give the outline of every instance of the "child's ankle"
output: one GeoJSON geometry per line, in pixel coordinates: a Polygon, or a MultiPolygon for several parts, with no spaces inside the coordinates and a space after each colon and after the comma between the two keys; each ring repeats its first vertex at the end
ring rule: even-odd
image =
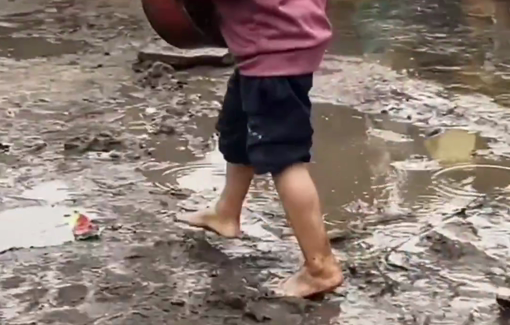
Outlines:
{"type": "Polygon", "coordinates": [[[235,204],[231,204],[231,203],[224,199],[220,198],[216,203],[214,207],[214,210],[216,214],[223,217],[223,218],[239,220],[242,208],[242,206],[240,207],[236,207],[235,204]]]}
{"type": "Polygon", "coordinates": [[[305,265],[311,274],[316,273],[318,275],[331,272],[337,270],[339,266],[338,262],[333,254],[328,256],[321,256],[305,262],[307,263],[305,265]]]}

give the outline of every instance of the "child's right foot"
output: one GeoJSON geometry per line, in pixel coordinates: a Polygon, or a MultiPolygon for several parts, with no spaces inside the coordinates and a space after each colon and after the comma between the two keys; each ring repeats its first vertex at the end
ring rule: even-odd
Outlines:
{"type": "Polygon", "coordinates": [[[332,291],[341,285],[342,285],[344,279],[341,268],[335,263],[330,263],[321,273],[312,273],[305,267],[304,267],[285,281],[280,288],[284,296],[307,298],[315,295],[332,291]]]}
{"type": "Polygon", "coordinates": [[[177,220],[193,226],[203,228],[214,232],[224,237],[231,238],[240,237],[241,234],[239,218],[228,217],[224,214],[217,213],[218,208],[208,208],[200,211],[179,216],[176,217],[177,220]]]}

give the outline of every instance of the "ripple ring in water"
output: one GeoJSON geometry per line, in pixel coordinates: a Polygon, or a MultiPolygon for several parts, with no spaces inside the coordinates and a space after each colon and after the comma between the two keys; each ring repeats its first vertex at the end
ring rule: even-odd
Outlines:
{"type": "Polygon", "coordinates": [[[510,171],[510,167],[504,166],[495,165],[483,164],[468,164],[464,165],[459,165],[446,168],[439,171],[438,171],[432,175],[432,179],[435,179],[440,176],[446,173],[453,171],[466,169],[481,168],[487,168],[505,170],[510,171]]]}

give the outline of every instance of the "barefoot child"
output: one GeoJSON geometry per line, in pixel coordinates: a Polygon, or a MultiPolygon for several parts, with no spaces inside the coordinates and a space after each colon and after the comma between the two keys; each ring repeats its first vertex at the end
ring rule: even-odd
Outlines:
{"type": "Polygon", "coordinates": [[[217,125],[219,133],[219,148],[227,162],[226,184],[216,205],[210,209],[179,217],[180,221],[212,230],[226,237],[240,236],[240,221],[242,206],[254,174],[271,173],[281,200],[305,258],[305,262],[302,269],[283,283],[282,288],[286,295],[304,297],[331,290],[342,284],[343,278],[342,272],[332,252],[322,219],[318,194],[307,168],[312,143],[311,106],[309,95],[313,80],[313,72],[318,68],[331,37],[331,26],[325,12],[326,0],[214,0],[221,18],[221,29],[230,51],[236,57],[237,67],[230,79],[217,125]]]}

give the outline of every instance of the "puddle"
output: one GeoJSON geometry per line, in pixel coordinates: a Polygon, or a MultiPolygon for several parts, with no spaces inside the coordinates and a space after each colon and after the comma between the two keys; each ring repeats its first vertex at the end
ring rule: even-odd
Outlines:
{"type": "MultiPolygon", "coordinates": [[[[316,131],[311,172],[317,183],[327,218],[330,222],[342,224],[350,220],[357,219],[364,214],[374,214],[382,209],[389,214],[406,213],[411,210],[418,214],[423,207],[428,212],[439,207],[433,204],[446,204],[453,199],[469,199],[506,188],[510,183],[510,173],[506,165],[476,156],[476,152],[488,148],[485,140],[474,133],[458,129],[449,129],[433,136],[426,136],[430,131],[407,124],[397,123],[382,115],[365,115],[345,107],[318,104],[315,108],[314,122],[316,131]],[[359,201],[365,202],[369,207],[352,208],[359,201]]],[[[154,154],[154,160],[144,168],[144,175],[158,186],[164,188],[175,186],[185,188],[212,198],[222,189],[225,166],[221,155],[217,150],[216,139],[212,137],[213,123],[201,121],[202,128],[191,134],[191,138],[174,139],[157,143],[154,154]],[[205,141],[210,149],[197,156],[192,148],[194,143],[203,144],[205,141]]],[[[251,188],[248,202],[252,209],[262,212],[277,203],[277,196],[271,181],[268,177],[258,177],[251,188]]]]}
{"type": "Polygon", "coordinates": [[[479,1],[462,0],[456,1],[428,1],[414,0],[405,2],[370,0],[363,1],[341,0],[332,3],[328,8],[335,30],[330,53],[354,56],[363,56],[367,59],[379,62],[410,75],[434,80],[446,84],[449,89],[464,92],[481,92],[493,97],[499,104],[510,105],[508,91],[510,76],[510,2],[497,0],[479,1]]]}
{"type": "Polygon", "coordinates": [[[0,252],[13,248],[21,248],[44,247],[59,245],[74,240],[71,228],[68,224],[64,216],[72,213],[76,208],[55,207],[47,206],[42,206],[38,207],[28,207],[9,210],[0,212],[0,221],[3,225],[0,228],[0,252]]]}
{"type": "Polygon", "coordinates": [[[86,43],[81,41],[61,40],[50,41],[46,38],[38,37],[22,37],[0,36],[0,56],[15,59],[25,60],[28,59],[57,56],[67,54],[73,54],[77,53],[86,47],[86,43]]]}
{"type": "MultiPolygon", "coordinates": [[[[42,183],[24,191],[20,195],[12,196],[6,195],[2,203],[10,208],[0,210],[0,222],[2,225],[0,228],[0,252],[15,248],[21,248],[42,247],[59,245],[74,240],[71,228],[68,223],[68,219],[64,216],[71,215],[75,210],[84,211],[83,208],[59,206],[72,198],[72,193],[69,188],[64,182],[58,181],[51,181],[53,182],[42,183]],[[28,203],[35,204],[36,202],[37,206],[11,207],[28,203]]],[[[87,216],[94,217],[87,212],[87,216]]]]}
{"type": "Polygon", "coordinates": [[[49,36],[44,33],[44,36],[39,33],[31,33],[26,31],[45,23],[36,13],[30,20],[31,15],[17,17],[11,16],[7,19],[0,18],[0,57],[23,60],[38,58],[42,58],[77,53],[85,48],[88,44],[84,41],[64,40],[57,37],[49,36]]]}
{"type": "Polygon", "coordinates": [[[33,187],[23,191],[20,197],[29,200],[35,200],[39,201],[44,202],[49,205],[63,202],[67,200],[71,199],[72,192],[65,182],[59,181],[54,181],[38,184],[33,187]]]}
{"type": "Polygon", "coordinates": [[[189,163],[184,166],[178,166],[168,169],[161,175],[161,179],[175,180],[177,186],[190,189],[196,192],[212,191],[223,187],[225,171],[225,165],[223,157],[219,151],[215,150],[205,154],[204,158],[198,161],[189,163]]]}

